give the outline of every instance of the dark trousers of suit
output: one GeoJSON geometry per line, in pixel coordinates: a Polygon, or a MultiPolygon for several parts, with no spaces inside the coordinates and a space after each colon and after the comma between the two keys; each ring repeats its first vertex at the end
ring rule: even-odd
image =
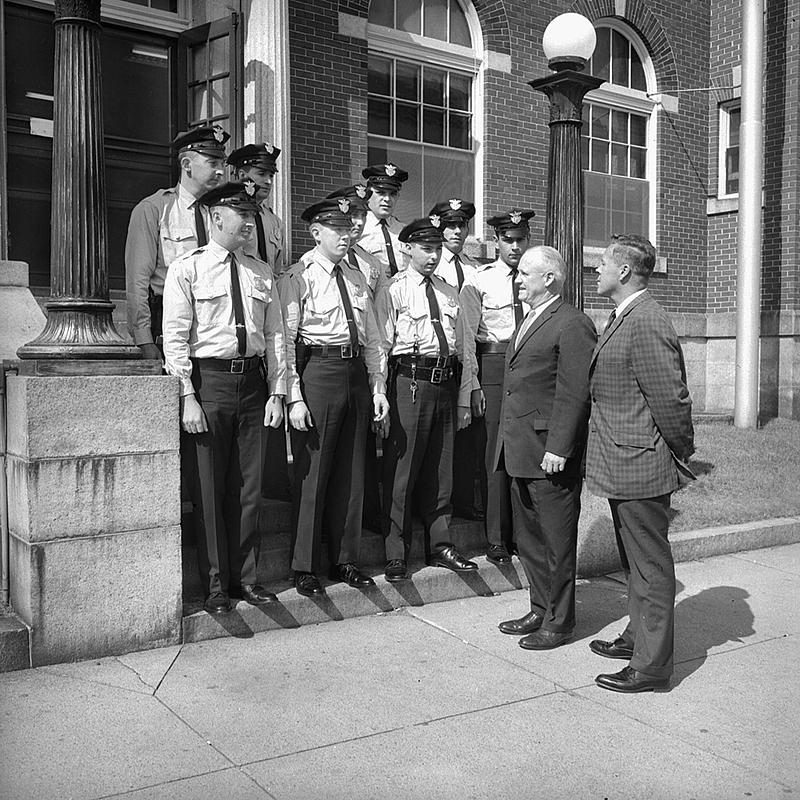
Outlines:
{"type": "Polygon", "coordinates": [[[364,484],[365,437],[373,413],[366,368],[362,358],[343,359],[312,356],[301,370],[301,389],[315,426],[307,431],[292,430],[291,438],[294,461],[294,483],[292,492],[293,540],[292,570],[314,572],[322,568],[321,545],[323,533],[328,543],[328,558],[331,563],[352,563],[358,560],[361,536],[364,484]]]}
{"type": "Polygon", "coordinates": [[[379,481],[381,468],[377,454],[377,443],[376,436],[370,426],[367,431],[365,443],[365,477],[363,519],[369,528],[381,524],[381,507],[379,481]]]}
{"type": "Polygon", "coordinates": [[[287,432],[284,424],[276,428],[267,428],[267,438],[264,463],[262,493],[263,497],[278,500],[287,500],[290,496],[290,485],[288,469],[287,432]]]}
{"type": "Polygon", "coordinates": [[[670,494],[652,498],[627,500],[609,499],[621,561],[628,580],[628,601],[629,623],[621,637],[633,647],[632,668],[646,675],[658,678],[670,677],[673,671],[675,582],[674,563],[668,538],[670,494]]]}
{"type": "Polygon", "coordinates": [[[457,388],[454,380],[439,384],[419,380],[416,399],[412,400],[409,377],[397,376],[390,382],[390,434],[384,445],[384,528],[387,532],[385,543],[387,560],[407,559],[412,537],[412,499],[415,495],[426,532],[426,554],[449,545],[450,502],[457,388]]]}
{"type": "Polygon", "coordinates": [[[479,451],[482,463],[481,478],[481,490],[485,512],[485,529],[487,540],[490,545],[503,545],[510,549],[513,542],[513,520],[511,502],[511,480],[503,469],[494,470],[494,459],[499,429],[505,364],[505,355],[501,353],[488,353],[479,355],[479,378],[486,402],[486,410],[483,419],[482,434],[479,441],[479,451]]]}
{"type": "Polygon", "coordinates": [[[260,540],[258,521],[261,502],[262,467],[266,442],[266,429],[263,424],[267,387],[258,371],[236,374],[205,370],[195,361],[192,377],[197,399],[201,403],[208,425],[208,432],[185,438],[193,451],[190,461],[195,469],[196,495],[195,529],[201,582],[207,593],[237,591],[242,584],[257,584],[256,571],[260,540]]]}
{"type": "Polygon", "coordinates": [[[582,481],[580,477],[558,475],[534,479],[513,477],[511,492],[514,513],[515,533],[519,557],[529,582],[531,610],[543,615],[542,629],[562,633],[571,632],[575,625],[575,584],[577,539],[582,481]]]}

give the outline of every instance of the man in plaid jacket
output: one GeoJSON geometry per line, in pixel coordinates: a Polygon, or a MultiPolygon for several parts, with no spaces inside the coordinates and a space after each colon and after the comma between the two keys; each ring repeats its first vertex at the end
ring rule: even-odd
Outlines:
{"type": "Polygon", "coordinates": [[[630,661],[619,673],[598,675],[596,681],[601,687],[620,692],[638,692],[667,688],[673,669],[675,576],[668,536],[670,497],[691,474],[685,463],[694,451],[690,401],[681,346],[667,314],[646,290],[655,265],[655,250],[649,240],[637,235],[615,236],[598,265],[598,294],[610,298],[616,305],[595,349],[590,366],[591,413],[585,478],[590,491],[609,500],[621,560],[628,579],[628,627],[614,642],[592,641],[589,647],[598,655],[630,661]]]}

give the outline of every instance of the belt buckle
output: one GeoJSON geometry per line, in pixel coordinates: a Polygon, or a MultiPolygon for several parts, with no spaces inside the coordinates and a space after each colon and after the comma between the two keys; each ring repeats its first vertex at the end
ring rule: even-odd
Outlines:
{"type": "Polygon", "coordinates": [[[430,382],[433,384],[438,384],[442,383],[444,376],[445,369],[440,367],[431,368],[431,375],[430,382]]]}
{"type": "Polygon", "coordinates": [[[340,350],[342,359],[350,359],[354,357],[353,349],[352,344],[348,343],[350,344],[341,345],[340,350]]]}
{"type": "Polygon", "coordinates": [[[233,374],[244,374],[245,359],[241,358],[239,359],[232,359],[230,366],[230,372],[233,374]]]}

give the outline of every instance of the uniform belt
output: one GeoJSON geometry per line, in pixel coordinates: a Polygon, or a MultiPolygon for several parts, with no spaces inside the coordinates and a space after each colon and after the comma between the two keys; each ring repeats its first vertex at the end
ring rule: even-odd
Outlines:
{"type": "Polygon", "coordinates": [[[506,342],[477,342],[477,353],[481,355],[486,354],[505,354],[508,344],[507,340],[506,342]]]}
{"type": "Polygon", "coordinates": [[[415,369],[409,364],[398,361],[395,366],[396,374],[412,378],[416,380],[428,381],[433,384],[440,384],[450,381],[455,375],[455,369],[453,366],[441,367],[421,367],[419,366],[415,369]]]}
{"type": "Polygon", "coordinates": [[[453,355],[445,357],[415,356],[411,354],[404,354],[393,357],[393,361],[397,364],[411,366],[415,364],[418,368],[449,368],[454,369],[457,363],[457,357],[453,355]]]}
{"type": "Polygon", "coordinates": [[[347,359],[358,358],[361,354],[362,348],[360,344],[354,348],[351,344],[335,345],[311,345],[301,342],[297,342],[297,351],[306,355],[313,355],[321,358],[340,359],[347,359]]]}
{"type": "Polygon", "coordinates": [[[230,359],[218,359],[212,358],[194,359],[201,370],[224,372],[235,374],[244,374],[252,371],[258,369],[262,360],[260,356],[253,356],[251,357],[230,359]]]}

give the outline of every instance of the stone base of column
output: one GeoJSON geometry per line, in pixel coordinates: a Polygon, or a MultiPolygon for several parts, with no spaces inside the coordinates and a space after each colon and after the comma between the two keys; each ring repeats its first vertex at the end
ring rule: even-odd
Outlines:
{"type": "Polygon", "coordinates": [[[46,319],[39,305],[29,289],[29,271],[27,263],[18,261],[0,261],[0,360],[16,360],[17,349],[39,333],[45,325],[46,319]]]}
{"type": "Polygon", "coordinates": [[[31,629],[31,662],[33,666],[97,657],[177,643],[181,637],[182,587],[180,516],[180,478],[177,380],[163,376],[83,376],[43,377],[19,375],[8,378],[8,467],[11,599],[14,610],[31,629]]]}

